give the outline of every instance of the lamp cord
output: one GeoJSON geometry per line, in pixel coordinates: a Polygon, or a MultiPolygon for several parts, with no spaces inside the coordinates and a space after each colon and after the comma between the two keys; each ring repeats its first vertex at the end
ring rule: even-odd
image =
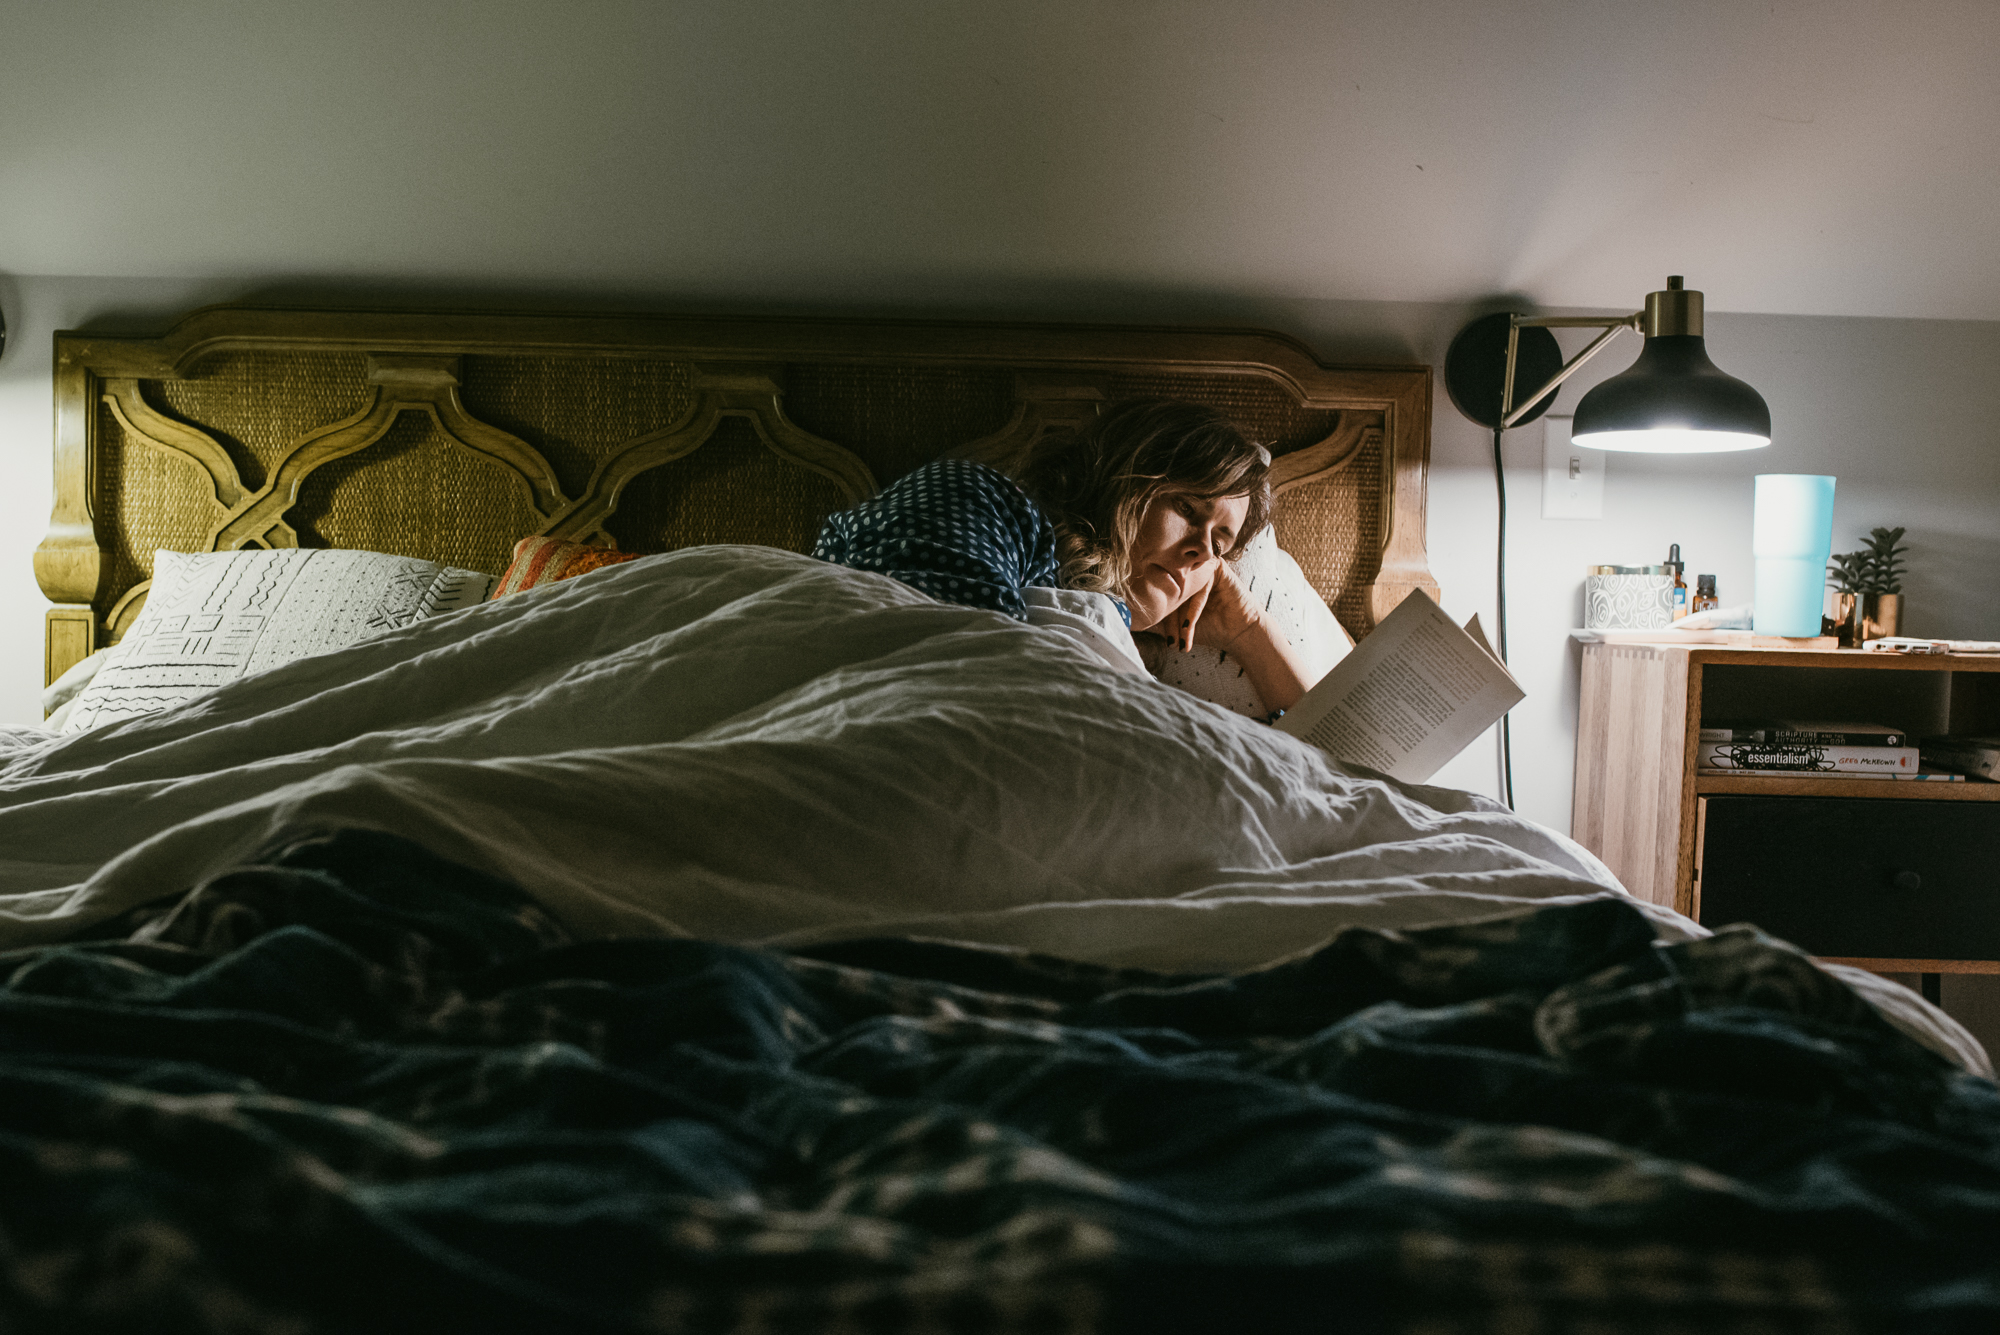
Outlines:
{"type": "MultiPolygon", "coordinates": [[[[1506,576],[1506,542],[1507,506],[1502,451],[1504,428],[1496,426],[1493,431],[1493,458],[1497,499],[1496,580],[1496,633],[1498,654],[1503,666],[1508,660],[1506,576]]],[[[1501,758],[1504,802],[1511,811],[1515,807],[1511,761],[1510,714],[1503,714],[1500,721],[1501,758]]]]}

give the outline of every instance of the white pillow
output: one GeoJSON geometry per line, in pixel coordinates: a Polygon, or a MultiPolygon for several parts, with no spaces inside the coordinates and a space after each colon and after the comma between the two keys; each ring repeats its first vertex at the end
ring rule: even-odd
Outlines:
{"type": "Polygon", "coordinates": [[[495,577],[416,559],[368,552],[318,549],[257,549],[203,554],[156,552],[153,583],[141,616],[119,643],[107,651],[97,672],[71,706],[60,730],[70,733],[180,705],[237,678],[485,601],[495,577]]]}
{"type": "MultiPolygon", "coordinates": [[[[1246,548],[1234,567],[1238,578],[1297,652],[1309,683],[1316,682],[1351,650],[1354,644],[1292,558],[1279,547],[1268,525],[1246,548]]],[[[1184,654],[1159,635],[1136,637],[1147,669],[1160,681],[1234,712],[1261,719],[1270,714],[1236,659],[1223,651],[1199,644],[1184,654]]]]}

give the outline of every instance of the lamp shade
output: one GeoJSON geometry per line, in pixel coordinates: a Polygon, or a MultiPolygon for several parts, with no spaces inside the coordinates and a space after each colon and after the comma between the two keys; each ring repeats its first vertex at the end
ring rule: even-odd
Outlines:
{"type": "Polygon", "coordinates": [[[1633,366],[1593,387],[1576,406],[1571,437],[1577,444],[1604,450],[1671,453],[1719,452],[1763,447],[1771,440],[1769,408],[1754,388],[1714,366],[1704,347],[1701,292],[1683,290],[1675,277],[1667,290],[1649,294],[1643,318],[1644,346],[1633,366]]]}

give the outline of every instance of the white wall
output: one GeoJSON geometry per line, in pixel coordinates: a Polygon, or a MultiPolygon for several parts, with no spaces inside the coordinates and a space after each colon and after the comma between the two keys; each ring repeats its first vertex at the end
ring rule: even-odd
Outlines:
{"type": "Polygon", "coordinates": [[[1121,285],[1296,297],[1448,302],[1519,290],[1556,305],[1624,305],[1672,266],[1730,310],[2000,320],[2000,258],[1985,223],[2000,210],[2000,80],[1993,77],[2000,9],[1989,0],[817,0],[48,0],[6,5],[0,67],[0,270],[151,277],[326,276],[793,298],[872,299],[879,288],[951,299],[969,283],[1121,285]]]}

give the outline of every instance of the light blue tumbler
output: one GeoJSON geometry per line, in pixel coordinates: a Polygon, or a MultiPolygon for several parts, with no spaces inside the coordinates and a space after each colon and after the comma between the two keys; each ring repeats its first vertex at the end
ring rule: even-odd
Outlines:
{"type": "Polygon", "coordinates": [[[1753,554],[1755,562],[1754,627],[1757,634],[1787,637],[1819,636],[1825,600],[1826,570],[1832,545],[1831,530],[1836,478],[1822,475],[1766,474],[1754,478],[1753,554]]]}

